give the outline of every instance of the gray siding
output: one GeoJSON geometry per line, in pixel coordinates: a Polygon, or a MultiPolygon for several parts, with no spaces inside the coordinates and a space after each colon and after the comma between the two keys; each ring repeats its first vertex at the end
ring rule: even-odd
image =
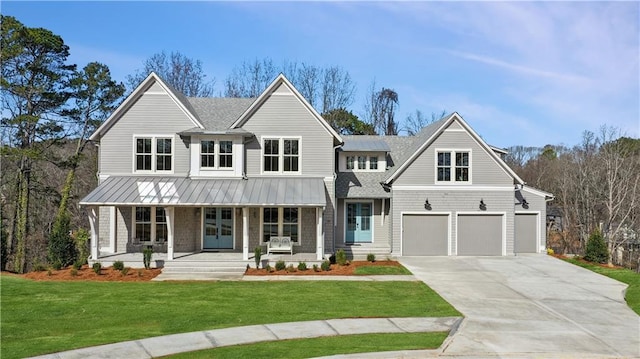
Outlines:
{"type": "Polygon", "coordinates": [[[516,212],[540,212],[540,221],[539,226],[540,240],[542,248],[546,248],[546,205],[547,203],[545,197],[540,195],[534,194],[526,190],[521,190],[520,192],[529,204],[527,208],[523,208],[521,204],[515,199],[515,208],[516,212]]]}
{"type": "Polygon", "coordinates": [[[100,141],[100,173],[108,175],[119,174],[129,174],[133,173],[134,134],[143,135],[169,135],[174,137],[174,174],[187,175],[189,168],[189,149],[176,133],[194,127],[193,123],[172,99],[166,93],[158,94],[162,89],[158,86],[152,86],[152,94],[145,92],[123,115],[108,131],[100,141]]]}
{"type": "MultiPolygon", "coordinates": [[[[513,180],[511,176],[505,172],[502,168],[466,131],[445,131],[437,137],[433,143],[425,149],[405,171],[395,181],[394,185],[434,185],[436,182],[436,149],[446,149],[450,150],[461,149],[471,149],[471,179],[472,185],[489,186],[509,186],[513,184],[513,180]]],[[[450,127],[455,124],[458,122],[453,122],[450,127]]]]}
{"type": "MultiPolygon", "coordinates": [[[[295,96],[287,94],[280,94],[270,96],[242,127],[246,130],[255,134],[256,139],[246,146],[246,171],[249,176],[260,175],[262,162],[261,151],[262,143],[260,142],[262,136],[284,137],[288,136],[301,138],[301,176],[311,176],[332,177],[334,170],[334,162],[333,137],[316,119],[313,115],[295,96]]],[[[279,94],[290,90],[284,85],[278,89],[279,94]]]]}
{"type": "Polygon", "coordinates": [[[514,222],[513,191],[509,190],[492,191],[452,190],[441,191],[419,190],[393,190],[392,210],[393,216],[392,228],[393,248],[393,253],[400,254],[401,222],[402,212],[421,213],[427,214],[430,212],[423,207],[427,197],[434,213],[441,212],[451,213],[452,219],[451,237],[452,241],[451,246],[452,253],[456,254],[456,225],[455,217],[459,212],[472,213],[502,212],[506,213],[506,254],[513,254],[514,222]],[[479,199],[483,199],[487,207],[486,212],[479,209],[479,199]]]}
{"type": "MultiPolygon", "coordinates": [[[[372,243],[361,243],[361,246],[385,248],[389,248],[389,229],[391,218],[388,214],[390,204],[389,200],[385,200],[385,214],[384,223],[382,223],[382,199],[368,199],[356,200],[355,199],[347,202],[373,202],[373,215],[372,219],[373,237],[372,243]]],[[[345,219],[346,203],[345,199],[338,199],[337,215],[336,222],[336,246],[340,247],[345,245],[345,219]]]]}

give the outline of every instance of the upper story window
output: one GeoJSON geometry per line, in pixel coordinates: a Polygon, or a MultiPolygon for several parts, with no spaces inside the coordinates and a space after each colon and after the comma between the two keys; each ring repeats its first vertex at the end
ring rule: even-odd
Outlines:
{"type": "Polygon", "coordinates": [[[350,155],[345,155],[344,160],[344,168],[348,171],[379,171],[379,155],[375,155],[364,153],[361,154],[350,155]]]}
{"type": "Polygon", "coordinates": [[[298,173],[300,170],[300,139],[292,138],[267,138],[263,140],[263,172],[282,173],[298,173]]]}
{"type": "Polygon", "coordinates": [[[135,171],[161,171],[168,172],[172,170],[173,154],[173,139],[170,137],[158,137],[150,136],[148,137],[139,137],[135,138],[135,171]]]}
{"type": "Polygon", "coordinates": [[[470,151],[437,151],[437,182],[470,182],[470,151]]]}
{"type": "Polygon", "coordinates": [[[202,140],[200,143],[200,166],[204,169],[227,168],[233,168],[233,141],[225,140],[218,141],[210,140],[202,140]]]}

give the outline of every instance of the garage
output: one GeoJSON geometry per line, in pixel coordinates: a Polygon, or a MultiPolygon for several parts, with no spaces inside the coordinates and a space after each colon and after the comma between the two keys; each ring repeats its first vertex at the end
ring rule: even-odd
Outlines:
{"type": "Polygon", "coordinates": [[[459,214],[457,218],[457,254],[465,256],[498,256],[502,255],[503,241],[503,214],[459,214]]]}
{"type": "Polygon", "coordinates": [[[444,214],[440,215],[434,214],[425,215],[421,214],[407,214],[403,215],[403,222],[402,255],[407,256],[448,256],[449,224],[449,214],[444,214]]]}
{"type": "Polygon", "coordinates": [[[515,213],[515,253],[538,253],[538,213],[515,213]]]}

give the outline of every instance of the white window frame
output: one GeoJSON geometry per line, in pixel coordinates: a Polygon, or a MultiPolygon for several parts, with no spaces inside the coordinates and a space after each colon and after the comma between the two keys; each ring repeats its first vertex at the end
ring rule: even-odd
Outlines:
{"type": "Polygon", "coordinates": [[[135,134],[133,137],[133,154],[132,173],[168,173],[166,174],[174,173],[175,168],[176,144],[175,135],[145,135],[135,134]],[[137,139],[151,139],[151,170],[137,170],[137,139]],[[167,139],[171,140],[171,151],[170,155],[162,154],[158,153],[157,142],[160,139],[167,139]],[[171,170],[157,170],[158,164],[158,155],[163,156],[171,156],[171,170]]]}
{"type": "MultiPolygon", "coordinates": [[[[167,222],[157,222],[156,219],[156,212],[158,207],[154,206],[134,206],[132,212],[132,224],[131,239],[132,243],[151,245],[156,244],[163,244],[167,242],[168,238],[164,238],[162,241],[158,241],[157,236],[157,224],[162,224],[163,223],[167,226],[167,222]],[[137,238],[136,228],[137,226],[136,212],[137,208],[150,208],[150,224],[151,228],[150,233],[150,241],[142,241],[137,238]]],[[[166,208],[165,210],[165,221],[166,221],[166,208]]],[[[167,237],[168,235],[168,226],[167,228],[167,237]]]]}
{"type": "Polygon", "coordinates": [[[368,170],[373,171],[378,171],[379,165],[378,166],[379,160],[378,156],[369,155],[368,158],[368,164],[367,166],[368,170]],[[375,158],[375,163],[376,168],[372,168],[372,165],[374,162],[370,161],[375,158]]]}
{"type": "Polygon", "coordinates": [[[275,174],[298,175],[302,173],[303,158],[302,153],[302,137],[298,136],[269,136],[265,135],[267,136],[262,136],[260,140],[261,152],[260,162],[261,174],[275,174]],[[284,168],[284,140],[294,140],[298,141],[298,152],[297,156],[298,160],[298,171],[285,171],[284,168]],[[278,171],[266,171],[264,166],[265,152],[264,140],[274,140],[278,141],[278,171]]]}
{"type": "Polygon", "coordinates": [[[232,139],[214,138],[199,138],[199,145],[198,164],[200,171],[212,171],[216,170],[226,171],[230,171],[234,170],[235,162],[235,152],[234,147],[235,143],[232,139]],[[228,153],[222,154],[220,151],[220,142],[231,142],[231,154],[226,154],[228,153]],[[202,155],[209,155],[213,156],[214,160],[214,166],[202,166],[202,155]],[[220,156],[229,155],[231,156],[231,166],[227,167],[220,167],[220,156]],[[202,153],[202,148],[203,150],[202,142],[206,142],[205,141],[214,143],[214,148],[213,152],[202,153]]]}
{"type": "Polygon", "coordinates": [[[269,242],[264,241],[264,208],[278,208],[278,236],[283,236],[284,222],[284,208],[297,208],[298,212],[298,220],[297,225],[298,229],[298,240],[294,242],[292,238],[292,243],[297,246],[300,246],[302,241],[301,225],[302,221],[302,207],[272,207],[260,207],[260,243],[265,244],[269,242]]]}
{"type": "Polygon", "coordinates": [[[381,160],[381,154],[374,151],[364,151],[362,152],[348,152],[342,155],[341,159],[340,170],[343,172],[383,172],[386,166],[386,162],[384,160],[384,154],[381,160]],[[371,167],[371,161],[372,157],[376,159],[377,168],[373,169],[371,167]],[[352,168],[349,168],[349,160],[351,158],[353,159],[352,168]],[[364,162],[361,161],[362,158],[364,162]]]}
{"type": "Polygon", "coordinates": [[[472,184],[472,156],[472,149],[468,148],[462,149],[436,148],[434,154],[434,183],[438,184],[457,185],[468,185],[472,184]],[[468,168],[468,181],[456,181],[456,153],[468,153],[468,166],[465,167],[468,168]],[[450,170],[450,180],[438,180],[438,173],[438,163],[438,153],[450,153],[451,162],[449,166],[450,170]]]}

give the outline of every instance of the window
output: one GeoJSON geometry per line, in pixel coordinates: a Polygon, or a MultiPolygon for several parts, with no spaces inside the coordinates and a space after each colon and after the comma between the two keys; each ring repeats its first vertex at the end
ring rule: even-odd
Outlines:
{"type": "Polygon", "coordinates": [[[377,170],[378,168],[378,157],[376,156],[371,156],[369,159],[369,169],[372,170],[377,170]]]}
{"type": "Polygon", "coordinates": [[[358,156],[358,168],[359,170],[363,170],[366,169],[366,156],[358,156]]]}
{"type": "Polygon", "coordinates": [[[300,139],[283,138],[275,139],[263,139],[263,172],[300,172],[300,139]]]}
{"type": "Polygon", "coordinates": [[[354,169],[355,157],[353,156],[347,156],[347,160],[346,167],[348,170],[352,170],[354,169]]]}
{"type": "Polygon", "coordinates": [[[263,242],[268,242],[272,236],[285,236],[290,237],[293,243],[299,243],[299,231],[300,222],[299,218],[300,208],[283,208],[273,207],[271,208],[263,208],[262,217],[263,224],[262,227],[262,232],[263,242]]]}
{"type": "Polygon", "coordinates": [[[215,152],[214,141],[206,140],[201,142],[201,167],[206,168],[214,168],[215,166],[214,159],[215,161],[215,152]]]}
{"type": "Polygon", "coordinates": [[[437,182],[470,182],[470,152],[466,151],[462,151],[458,152],[454,151],[437,151],[437,182]],[[453,157],[454,162],[451,161],[453,157]]]}
{"type": "Polygon", "coordinates": [[[151,243],[151,242],[162,243],[166,242],[168,235],[168,231],[166,215],[163,207],[135,207],[135,240],[140,243],[144,242],[151,243]]]}
{"type": "Polygon", "coordinates": [[[232,141],[219,141],[219,167],[224,168],[230,168],[233,166],[232,161],[233,144],[232,141]]]}
{"type": "Polygon", "coordinates": [[[135,139],[135,171],[172,171],[172,138],[166,137],[140,137],[135,139]]]}

